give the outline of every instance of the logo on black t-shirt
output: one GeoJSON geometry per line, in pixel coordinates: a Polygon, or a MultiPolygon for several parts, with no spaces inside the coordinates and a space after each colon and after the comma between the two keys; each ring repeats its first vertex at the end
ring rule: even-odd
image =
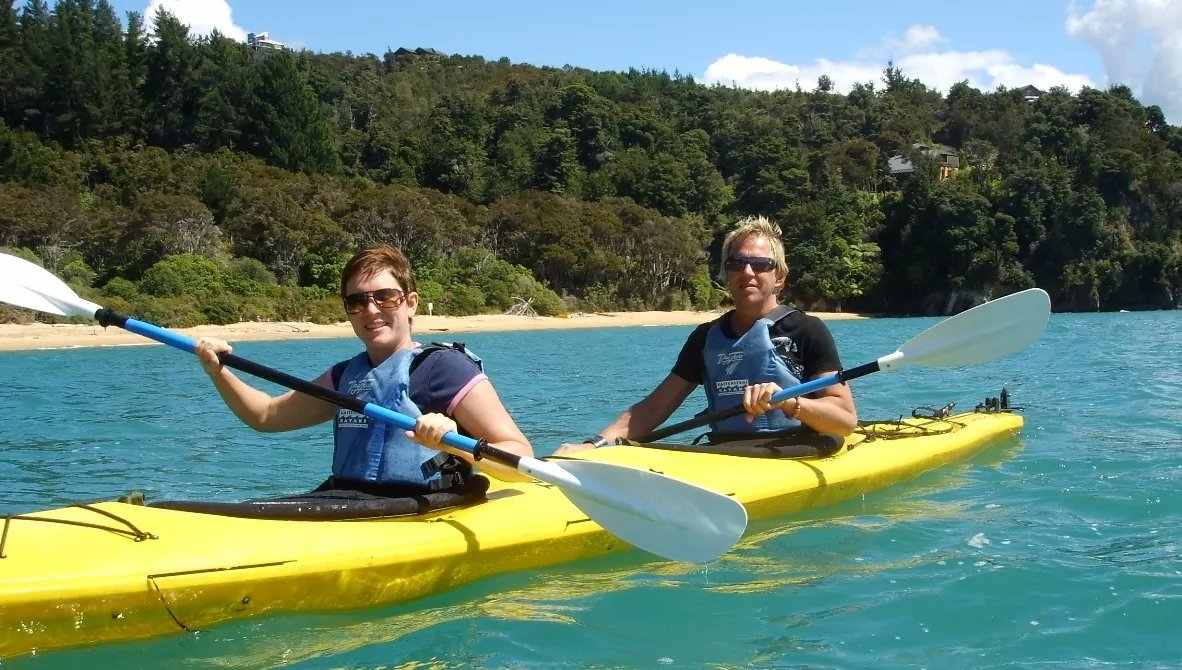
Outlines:
{"type": "Polygon", "coordinates": [[[800,379],[803,374],[803,364],[799,359],[799,350],[795,342],[792,338],[784,336],[772,337],[772,342],[774,350],[781,359],[789,368],[794,376],[800,379]]]}

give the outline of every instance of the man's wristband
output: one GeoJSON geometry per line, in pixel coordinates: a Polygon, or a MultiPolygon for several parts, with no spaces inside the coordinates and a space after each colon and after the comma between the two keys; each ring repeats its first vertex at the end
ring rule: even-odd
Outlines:
{"type": "Polygon", "coordinates": [[[784,411],[791,419],[796,419],[799,413],[800,409],[800,400],[799,396],[792,398],[796,401],[792,411],[790,412],[784,411]]]}
{"type": "Polygon", "coordinates": [[[611,441],[601,435],[597,435],[583,440],[583,443],[587,443],[592,444],[595,448],[599,448],[611,444],[611,441]]]}

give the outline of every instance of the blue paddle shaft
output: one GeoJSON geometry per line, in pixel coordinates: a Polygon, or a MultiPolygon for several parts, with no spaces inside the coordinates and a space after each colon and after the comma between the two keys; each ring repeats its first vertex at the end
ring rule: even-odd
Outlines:
{"type": "MultiPolygon", "coordinates": [[[[124,329],[190,353],[195,353],[196,341],[186,336],[172,332],[149,323],[130,318],[126,318],[123,323],[114,325],[118,325],[124,329]]],[[[100,320],[101,325],[108,325],[100,320]]]]}
{"type": "MultiPolygon", "coordinates": [[[[387,422],[406,430],[413,431],[415,426],[415,420],[406,415],[402,414],[372,403],[366,403],[363,412],[368,417],[387,422]]],[[[454,432],[448,432],[444,436],[442,441],[451,446],[476,454],[479,443],[473,439],[454,432]]],[[[491,447],[485,445],[482,449],[487,456],[490,452],[491,447]]]]}
{"type": "Polygon", "coordinates": [[[849,369],[835,373],[804,383],[784,389],[774,394],[770,400],[771,404],[777,404],[794,397],[805,395],[819,390],[855,379],[881,370],[882,368],[878,360],[849,369]]]}
{"type": "MultiPolygon", "coordinates": [[[[414,430],[416,422],[411,417],[371,403],[366,403],[355,397],[346,395],[231,354],[219,354],[219,360],[224,364],[277,384],[363,414],[374,419],[388,423],[409,431],[414,430]]],[[[105,307],[96,314],[96,320],[105,327],[113,325],[190,353],[195,353],[196,341],[188,337],[145,322],[120,315],[105,307]]],[[[442,441],[449,445],[472,453],[477,459],[487,457],[513,467],[517,467],[520,457],[454,432],[445,433],[442,441]]]]}
{"type": "MultiPolygon", "coordinates": [[[[878,360],[853,368],[821,377],[808,382],[783,389],[773,395],[770,400],[773,405],[794,397],[804,395],[881,370],[878,360]]],[[[640,443],[651,443],[686,430],[744,413],[746,410],[744,405],[739,404],[727,409],[701,415],[691,419],[659,429],[634,439],[640,443]]]]}
{"type": "Polygon", "coordinates": [[[771,396],[770,404],[777,404],[791,398],[811,393],[824,388],[838,384],[843,380],[839,372],[804,383],[783,389],[771,396]]]}

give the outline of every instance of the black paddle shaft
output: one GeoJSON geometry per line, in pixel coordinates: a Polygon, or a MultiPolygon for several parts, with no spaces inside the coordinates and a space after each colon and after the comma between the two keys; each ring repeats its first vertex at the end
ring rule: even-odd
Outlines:
{"type": "MultiPolygon", "coordinates": [[[[746,411],[744,405],[740,404],[728,409],[698,416],[691,419],[657,430],[633,440],[639,443],[651,443],[683,431],[742,414],[746,411]]],[[[878,360],[846,370],[837,373],[837,383],[842,383],[879,371],[880,367],[878,360]]]]}
{"type": "MultiPolygon", "coordinates": [[[[222,364],[296,391],[367,416],[366,409],[367,403],[359,398],[347,395],[235,355],[222,353],[217,355],[222,364]]],[[[516,468],[521,458],[519,455],[496,448],[481,438],[471,452],[476,460],[487,457],[494,461],[516,468]]],[[[140,332],[138,328],[128,326],[129,317],[117,313],[110,308],[104,307],[96,312],[95,319],[103,327],[114,326],[142,335],[151,336],[151,332],[140,332]]],[[[188,338],[170,333],[178,344],[183,344],[191,351],[191,342],[188,338]]],[[[151,327],[152,331],[163,330],[151,327]]]]}
{"type": "MultiPolygon", "coordinates": [[[[347,395],[232,354],[221,353],[217,355],[222,364],[285,387],[363,414],[366,403],[360,399],[347,395]]],[[[95,318],[103,327],[114,326],[137,332],[127,327],[129,317],[119,314],[108,308],[103,308],[96,312],[95,318]]]]}

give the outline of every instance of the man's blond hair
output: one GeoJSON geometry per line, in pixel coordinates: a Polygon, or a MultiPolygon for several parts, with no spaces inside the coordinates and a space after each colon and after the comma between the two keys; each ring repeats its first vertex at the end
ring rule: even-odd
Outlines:
{"type": "Polygon", "coordinates": [[[723,243],[721,255],[721,262],[718,278],[725,284],[727,280],[725,264],[730,255],[732,247],[741,243],[743,239],[752,236],[762,236],[768,239],[772,248],[772,256],[775,261],[777,276],[786,277],[788,272],[781,230],[779,226],[762,215],[746,217],[738,222],[735,229],[728,233],[723,243]]]}

